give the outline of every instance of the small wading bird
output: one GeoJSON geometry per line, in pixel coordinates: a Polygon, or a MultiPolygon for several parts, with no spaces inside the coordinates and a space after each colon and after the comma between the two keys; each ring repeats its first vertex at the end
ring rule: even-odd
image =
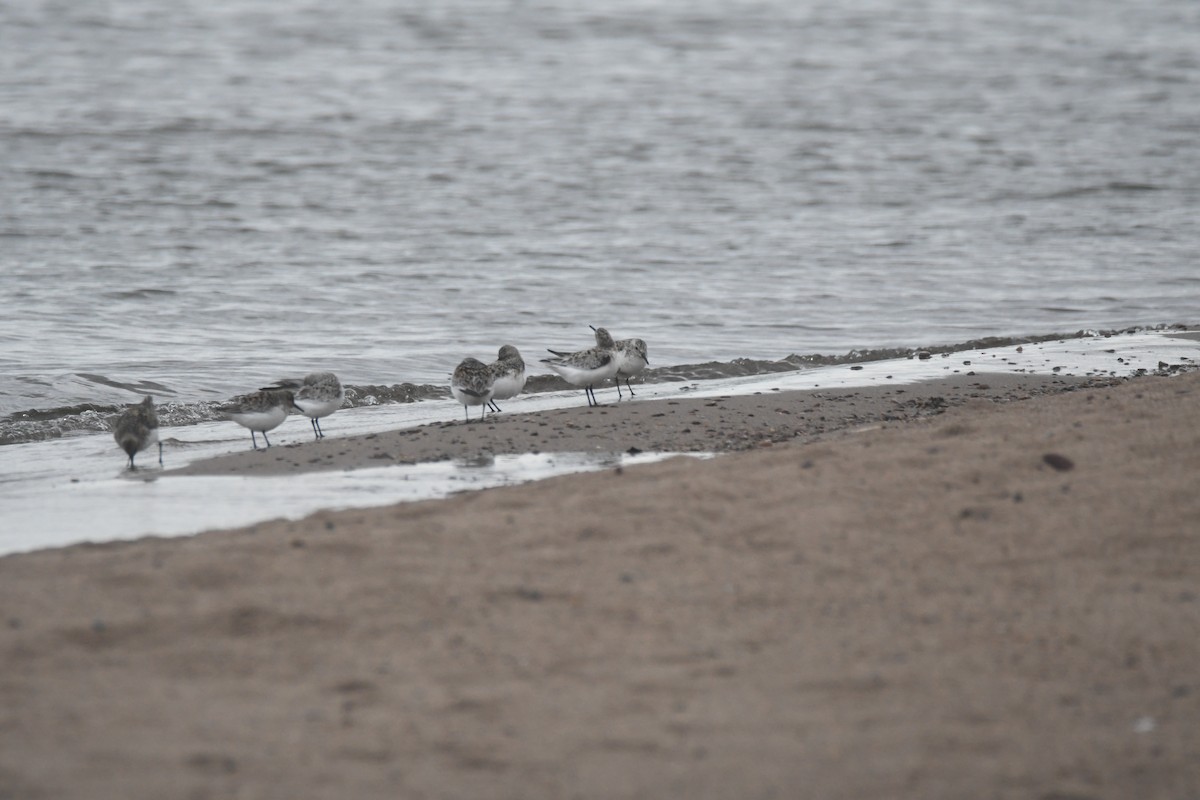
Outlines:
{"type": "Polygon", "coordinates": [[[451,378],[451,391],[456,400],[463,404],[466,420],[470,422],[469,407],[475,405],[482,406],[480,421],[487,414],[487,405],[493,397],[495,377],[489,366],[473,358],[468,357],[457,366],[451,378]]]}
{"type": "Polygon", "coordinates": [[[151,395],[145,397],[139,404],[130,406],[122,412],[115,425],[114,438],[118,445],[128,456],[128,466],[130,470],[135,470],[134,458],[137,453],[147,449],[157,442],[159,454],[159,464],[162,465],[162,444],[158,436],[158,420],[151,395]]]}
{"type": "Polygon", "coordinates": [[[508,399],[514,397],[523,390],[526,380],[525,364],[517,348],[511,345],[504,345],[499,349],[498,358],[488,366],[494,377],[493,395],[489,404],[492,411],[499,412],[500,408],[494,401],[508,399]]]}
{"type": "Polygon", "coordinates": [[[255,432],[262,432],[267,449],[271,446],[266,432],[280,425],[288,415],[289,411],[295,407],[292,392],[284,389],[267,389],[236,397],[217,408],[233,421],[251,431],[253,449],[258,450],[255,432]]]}
{"type": "Polygon", "coordinates": [[[582,351],[567,354],[551,350],[557,357],[540,360],[570,384],[584,388],[589,407],[600,405],[594,394],[594,384],[615,376],[618,368],[618,362],[613,350],[614,342],[607,330],[603,328],[595,328],[596,346],[582,351]]]}
{"type": "MultiPolygon", "coordinates": [[[[628,379],[641,375],[648,364],[647,347],[644,340],[635,338],[614,341],[613,352],[617,362],[617,373],[613,380],[618,389],[619,399],[623,396],[619,382],[624,378],[630,394],[635,395],[628,379]]],[[[550,352],[561,358],[570,355],[564,352],[551,349],[550,352]]],[[[595,326],[590,326],[593,331],[597,330],[595,326]]]]}
{"type": "Polygon", "coordinates": [[[635,395],[628,379],[642,375],[648,364],[647,347],[644,340],[636,338],[615,341],[614,352],[617,358],[618,370],[614,380],[618,389],[619,399],[621,396],[620,380],[624,377],[630,396],[635,395]]]}
{"type": "Polygon", "coordinates": [[[316,372],[308,375],[301,379],[288,379],[277,381],[273,386],[263,387],[262,391],[288,390],[293,392],[293,405],[303,415],[310,418],[315,438],[319,440],[325,436],[319,422],[320,418],[330,415],[343,406],[345,398],[344,389],[337,376],[331,372],[316,372]]]}

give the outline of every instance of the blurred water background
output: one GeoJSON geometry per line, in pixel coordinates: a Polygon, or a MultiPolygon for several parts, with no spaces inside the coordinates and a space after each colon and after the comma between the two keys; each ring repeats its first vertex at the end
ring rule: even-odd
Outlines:
{"type": "Polygon", "coordinates": [[[490,361],[502,343],[516,344],[531,364],[549,348],[590,346],[589,323],[648,340],[652,367],[964,342],[977,339],[1198,321],[1200,278],[1200,7],[1194,0],[753,0],[444,0],[433,4],[380,0],[22,0],[0,4],[0,429],[5,443],[46,437],[80,414],[105,413],[147,391],[170,408],[164,425],[205,418],[203,404],[316,368],[336,370],[360,400],[374,388],[406,383],[443,392],[449,372],[466,355],[490,361]]]}

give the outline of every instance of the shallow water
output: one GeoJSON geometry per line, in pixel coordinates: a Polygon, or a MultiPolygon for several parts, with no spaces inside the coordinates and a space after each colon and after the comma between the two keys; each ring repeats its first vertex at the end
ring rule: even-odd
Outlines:
{"type": "Polygon", "coordinates": [[[960,342],[975,338],[1196,321],[1200,281],[1193,254],[1200,251],[1200,6],[1190,0],[1135,4],[1070,0],[1049,5],[1025,0],[858,0],[835,3],[615,0],[588,3],[458,0],[412,9],[381,0],[275,3],[262,0],[34,2],[0,4],[0,415],[86,403],[120,404],[144,392],[184,405],[227,398],[283,376],[333,368],[349,385],[440,384],[464,355],[489,360],[504,341],[517,345],[532,363],[548,348],[588,345],[588,323],[649,341],[652,366],[960,342]]]}
{"type": "Polygon", "coordinates": [[[487,458],[283,476],[191,476],[180,478],[152,469],[94,480],[42,481],[6,501],[6,533],[0,536],[0,554],[73,544],[82,541],[100,542],[148,536],[178,536],[279,518],[298,519],[323,509],[346,509],[444,497],[459,492],[516,484],[564,474],[651,463],[670,454],[566,454],[497,455],[487,458]]]}
{"type": "MultiPolygon", "coordinates": [[[[89,541],[104,541],[150,535],[183,535],[277,518],[299,518],[319,509],[377,506],[400,501],[441,497],[457,491],[505,485],[566,473],[644,463],[665,454],[530,454],[503,456],[481,453],[478,460],[281,476],[205,477],[171,475],[171,471],[193,461],[248,448],[246,431],[230,421],[161,428],[166,468],[161,470],[143,453],[144,468],[133,474],[124,469],[125,459],[108,433],[79,435],[9,446],[0,455],[0,554],[89,541]]],[[[892,386],[960,374],[1024,374],[1108,377],[1172,371],[1175,366],[1193,369],[1200,363],[1200,332],[1183,335],[1147,332],[984,348],[920,357],[887,359],[712,380],[639,385],[635,402],[683,396],[700,397],[803,389],[892,386]]],[[[461,406],[450,400],[343,409],[325,420],[328,439],[460,419],[461,406]]],[[[506,413],[523,413],[582,404],[582,393],[573,391],[520,396],[505,403],[506,413]]],[[[294,417],[272,433],[276,446],[312,441],[306,418],[294,417]]],[[[599,391],[602,402],[614,402],[612,388],[599,391]]]]}

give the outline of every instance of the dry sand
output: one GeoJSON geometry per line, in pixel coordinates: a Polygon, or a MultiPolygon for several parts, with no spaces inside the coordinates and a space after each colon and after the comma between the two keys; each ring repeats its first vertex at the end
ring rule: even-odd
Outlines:
{"type": "Polygon", "coordinates": [[[880,390],[647,402],[401,432],[230,457],[196,470],[295,469],[528,449],[744,450],[710,460],[684,459],[386,508],[333,513],[188,538],[76,547],[0,558],[0,798],[977,798],[1200,798],[1200,373],[1111,384],[984,378],[880,390]]]}

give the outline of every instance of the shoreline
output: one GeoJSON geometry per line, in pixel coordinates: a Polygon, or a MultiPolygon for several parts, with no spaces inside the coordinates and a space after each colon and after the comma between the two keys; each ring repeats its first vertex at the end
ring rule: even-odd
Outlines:
{"type": "MultiPolygon", "coordinates": [[[[75,546],[0,557],[0,788],[19,797],[310,796],[315,787],[353,797],[951,797],[1181,797],[1200,791],[1200,640],[1200,494],[1200,372],[1083,384],[1051,377],[1001,386],[997,375],[957,379],[960,385],[849,391],[799,404],[762,425],[732,425],[731,397],[651,401],[598,410],[562,409],[584,442],[599,428],[658,442],[654,422],[684,445],[706,424],[763,436],[716,460],[679,459],[387,507],[332,512],[189,537],[75,546]],[[832,428],[795,436],[823,413],[832,428]]],[[[488,426],[428,426],[468,446],[500,446],[532,424],[513,415],[488,426]]],[[[779,408],[783,394],[747,396],[763,408],[779,408]]],[[[380,438],[361,437],[354,458],[372,453],[380,438]]],[[[292,469],[311,469],[295,447],[292,469]]]]}
{"type": "Polygon", "coordinates": [[[247,450],[195,461],[184,467],[164,471],[164,477],[207,475],[277,475],[419,463],[522,453],[609,452],[728,453],[793,441],[806,441],[855,428],[923,419],[964,404],[999,404],[1119,382],[1111,378],[992,373],[983,375],[957,375],[915,383],[807,390],[770,390],[747,394],[694,397],[683,394],[673,397],[608,403],[592,408],[584,405],[525,412],[516,410],[488,416],[485,421],[446,421],[395,430],[273,446],[268,450],[247,450]]]}
{"type": "MultiPolygon", "coordinates": [[[[851,350],[842,354],[794,353],[778,358],[747,356],[720,362],[684,363],[648,368],[643,379],[650,385],[733,379],[750,376],[787,375],[805,370],[835,366],[862,366],[906,358],[911,359],[924,352],[936,356],[1025,346],[1035,349],[1047,344],[1112,340],[1119,343],[1123,337],[1151,334],[1172,338],[1200,339],[1200,333],[1182,322],[1096,331],[1086,330],[1065,333],[989,336],[956,343],[919,346],[879,346],[851,350]]],[[[112,420],[130,403],[149,393],[156,397],[162,427],[186,427],[224,418],[216,409],[229,398],[180,398],[170,387],[156,384],[132,384],[101,375],[87,375],[94,382],[92,396],[60,398],[58,404],[40,405],[31,398],[27,404],[18,403],[0,414],[0,447],[50,440],[78,432],[108,432],[112,420]]],[[[357,376],[358,382],[346,384],[346,409],[432,401],[451,397],[447,384],[404,382],[389,385],[368,382],[357,376]]],[[[543,372],[530,375],[523,394],[527,396],[573,389],[556,374],[543,372]]],[[[1113,360],[1111,376],[1122,374],[1123,363],[1113,360]]],[[[250,390],[246,386],[230,387],[230,396],[250,390]]],[[[254,385],[271,381],[262,377],[254,385]]]]}
{"type": "Polygon", "coordinates": [[[701,381],[639,384],[636,399],[615,400],[612,388],[601,394],[605,407],[587,410],[578,391],[524,393],[485,423],[462,426],[459,406],[452,401],[387,404],[338,413],[326,426],[331,437],[314,444],[307,424],[275,431],[271,450],[249,450],[244,429],[227,421],[166,428],[167,466],[130,472],[114,469],[109,435],[56,440],[20,447],[21,459],[0,466],[0,500],[10,524],[0,535],[0,554],[93,541],[127,540],[149,535],[188,535],[282,518],[298,519],[319,510],[375,506],[448,496],[459,491],[509,485],[568,473],[661,459],[673,453],[712,454],[831,436],[837,432],[931,416],[960,403],[996,403],[1079,386],[1080,377],[1089,385],[1139,375],[1173,375],[1196,363],[1196,333],[1126,333],[950,353],[914,353],[912,357],[701,381]]]}

